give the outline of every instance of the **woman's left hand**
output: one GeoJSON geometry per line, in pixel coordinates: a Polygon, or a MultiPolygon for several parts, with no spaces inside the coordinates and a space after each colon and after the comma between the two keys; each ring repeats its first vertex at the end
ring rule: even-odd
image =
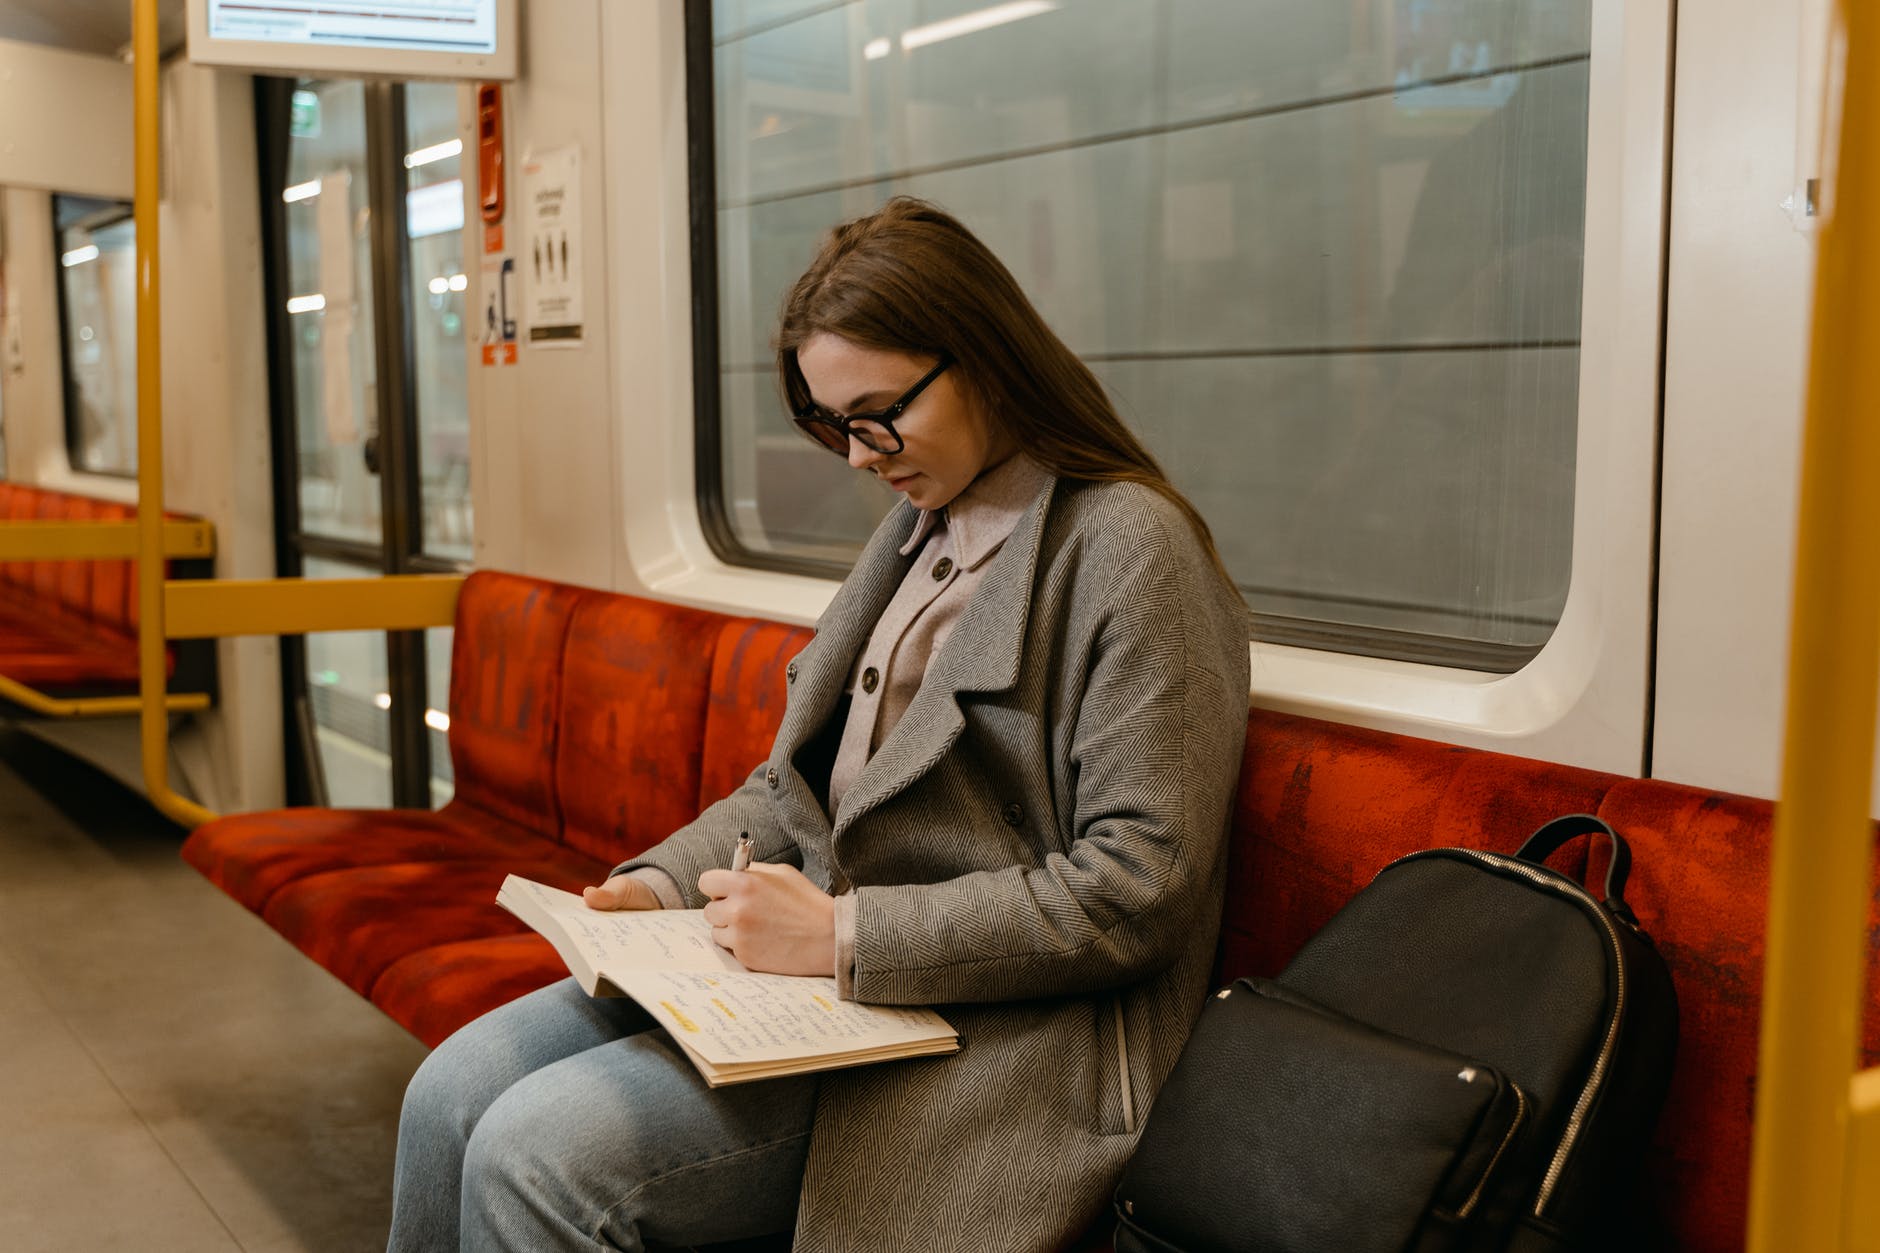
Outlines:
{"type": "Polygon", "coordinates": [[[833,976],[835,972],[834,899],[805,877],[796,867],[784,864],[757,863],[742,872],[716,868],[702,873],[698,884],[701,892],[712,898],[703,911],[716,943],[732,952],[750,970],[770,973],[833,976]]]}

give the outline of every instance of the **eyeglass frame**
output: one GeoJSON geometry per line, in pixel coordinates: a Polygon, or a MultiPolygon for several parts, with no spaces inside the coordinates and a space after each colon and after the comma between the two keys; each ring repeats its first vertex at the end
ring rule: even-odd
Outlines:
{"type": "Polygon", "coordinates": [[[929,385],[956,361],[951,355],[942,352],[936,365],[883,410],[839,416],[810,400],[793,412],[794,424],[814,443],[839,456],[848,456],[848,439],[856,439],[872,451],[885,456],[897,455],[907,446],[894,424],[929,385]],[[879,424],[894,441],[893,449],[878,447],[870,438],[852,428],[858,421],[879,424]],[[840,434],[844,441],[839,449],[815,434],[815,427],[827,428],[840,434]]]}

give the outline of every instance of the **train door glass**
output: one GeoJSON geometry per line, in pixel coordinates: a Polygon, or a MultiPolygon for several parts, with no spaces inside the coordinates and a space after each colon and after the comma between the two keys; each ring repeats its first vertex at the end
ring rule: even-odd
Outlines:
{"type": "MultiPolygon", "coordinates": [[[[463,197],[455,86],[264,79],[256,90],[267,194],[275,385],[279,554],[282,573],[326,578],[459,570],[471,555],[468,471],[467,372],[463,333],[463,197]]],[[[451,632],[323,633],[284,647],[284,680],[289,700],[290,790],[300,802],[421,807],[449,799],[447,688],[451,632]]]]}
{"type": "MultiPolygon", "coordinates": [[[[308,697],[326,803],[338,807],[385,808],[393,804],[389,663],[385,632],[324,632],[305,636],[308,697]]],[[[303,563],[302,576],[311,579],[364,577],[377,573],[373,569],[310,557],[303,563]]]]}
{"type": "Polygon", "coordinates": [[[467,381],[465,329],[467,279],[463,244],[464,206],[462,141],[458,133],[458,89],[454,84],[414,83],[404,89],[408,151],[401,160],[407,176],[406,216],[410,250],[407,296],[414,314],[412,331],[423,551],[438,557],[471,560],[467,381]]]}
{"type": "Polygon", "coordinates": [[[372,259],[363,84],[353,81],[303,82],[295,93],[306,110],[309,97],[316,102],[310,125],[304,122],[293,130],[288,148],[288,184],[281,193],[287,225],[288,297],[285,304],[293,345],[293,379],[300,533],[377,545],[382,536],[382,505],[372,440],[378,427],[372,259]]]}

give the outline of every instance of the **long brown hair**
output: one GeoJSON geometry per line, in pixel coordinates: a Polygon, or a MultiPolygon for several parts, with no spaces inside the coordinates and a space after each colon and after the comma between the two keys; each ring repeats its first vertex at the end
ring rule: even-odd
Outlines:
{"type": "Polygon", "coordinates": [[[1000,260],[956,219],[932,204],[905,195],[891,199],[874,213],[837,226],[784,300],[777,343],[778,370],[786,401],[793,412],[810,403],[810,392],[797,363],[797,350],[818,332],[868,347],[954,359],[959,378],[1019,449],[1054,475],[1074,480],[1138,482],[1168,499],[1187,517],[1224,582],[1233,587],[1205,520],[1121,419],[1092,371],[1052,332],[1000,260]]]}

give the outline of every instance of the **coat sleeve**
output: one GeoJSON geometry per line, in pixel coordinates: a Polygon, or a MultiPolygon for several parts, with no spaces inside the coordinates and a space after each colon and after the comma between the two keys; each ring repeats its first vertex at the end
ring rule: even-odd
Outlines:
{"type": "Polygon", "coordinates": [[[1157,510],[1147,534],[1109,536],[1079,576],[1096,584],[1091,594],[1072,596],[1065,617],[1069,635],[1094,630],[1072,730],[1068,766],[1075,780],[1072,844],[1035,864],[975,873],[933,884],[859,887],[854,903],[855,959],[842,984],[855,1000],[885,1004],[999,1001],[1086,993],[1132,983],[1166,967],[1194,943],[1196,928],[1218,929],[1227,824],[1247,725],[1248,653],[1245,609],[1220,580],[1184,521],[1157,510]]]}

